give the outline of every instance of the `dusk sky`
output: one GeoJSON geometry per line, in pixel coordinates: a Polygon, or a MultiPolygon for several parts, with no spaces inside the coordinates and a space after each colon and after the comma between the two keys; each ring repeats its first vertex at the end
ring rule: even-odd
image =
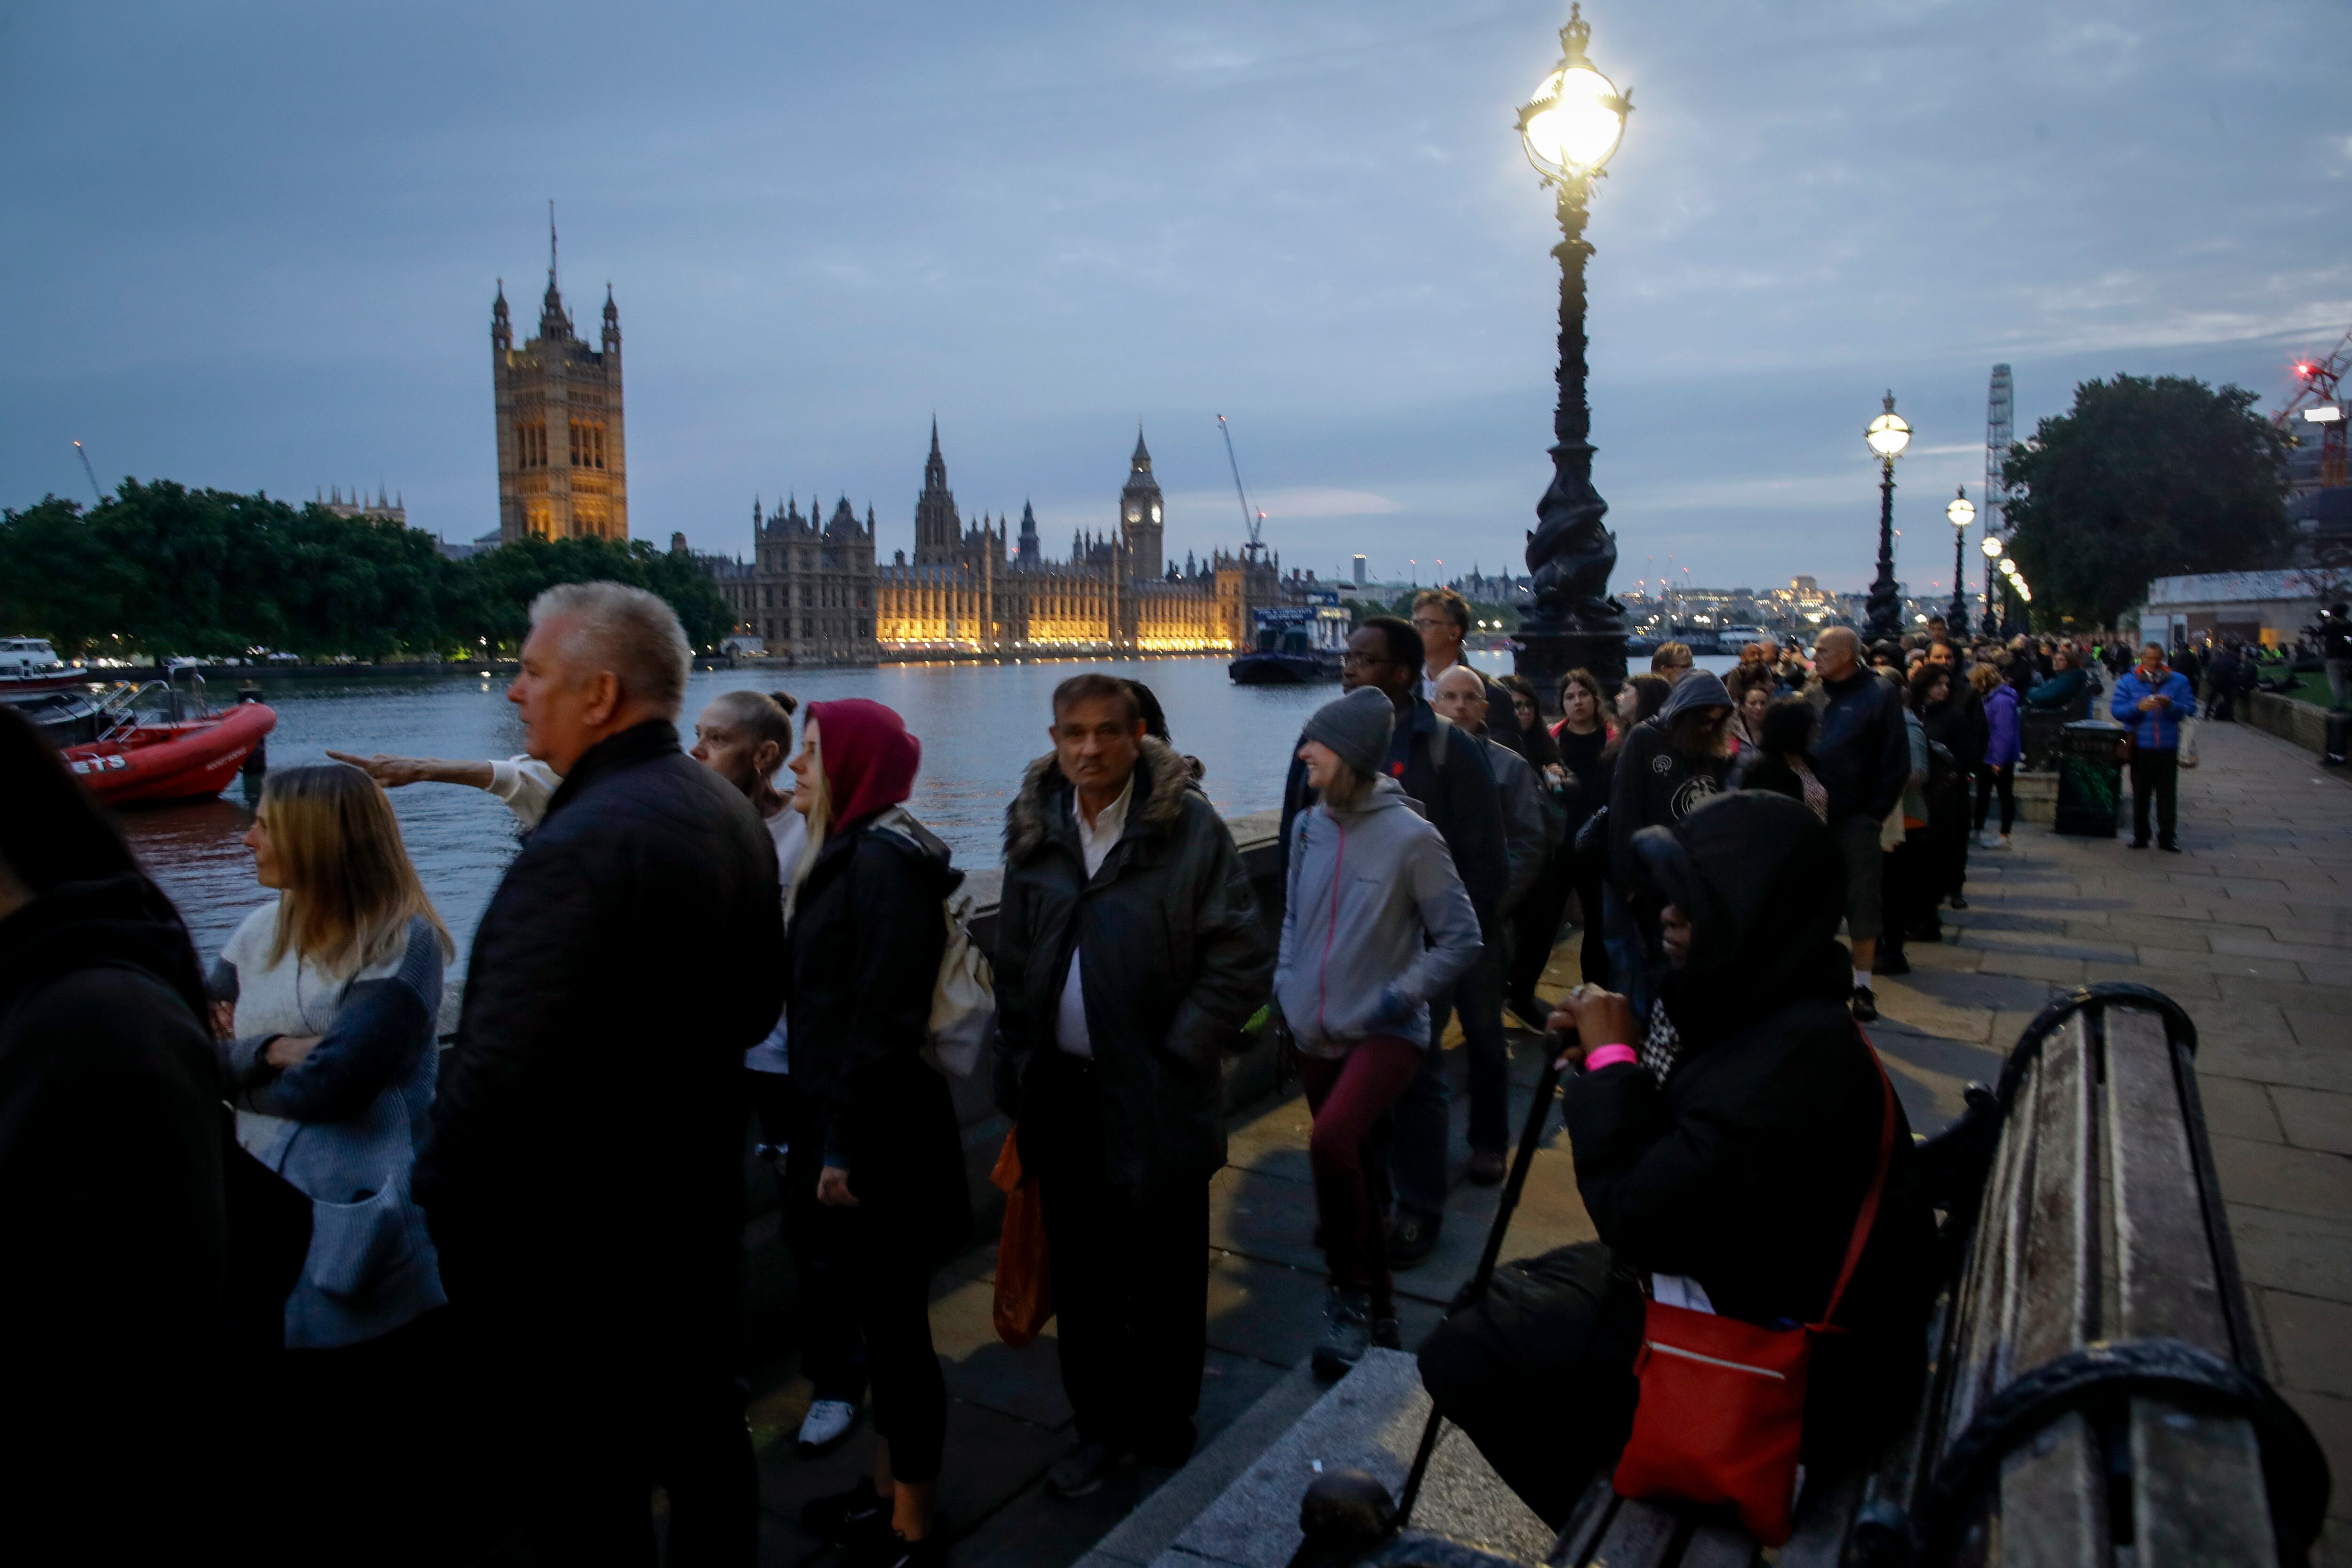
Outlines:
{"type": "MultiPolygon", "coordinates": [[[[460,540],[497,526],[488,317],[499,277],[525,336],[547,280],[546,200],[557,202],[564,296],[589,337],[610,280],[625,332],[630,517],[635,536],[744,552],[753,498],[842,494],[878,513],[882,553],[906,547],[933,413],[964,515],[1034,508],[1055,556],[1077,527],[1108,530],[1139,417],[1168,493],[1171,551],[1234,545],[1242,527],[1214,419],[1224,413],[1283,563],[1332,574],[1360,550],[1378,578],[1515,568],[1549,470],[1557,228],[1512,128],[1515,110],[1555,61],[1566,2],[767,5],[95,4],[1,6],[0,506],[90,493],[70,443],[84,440],[109,488],[125,474],[304,499],[328,484],[398,489],[415,525],[460,540]]],[[[2275,405],[2295,353],[2327,349],[2352,322],[2352,34],[2341,0],[1595,3],[1591,55],[1636,106],[1591,220],[1595,477],[1621,544],[1620,588],[1688,565],[1697,584],[1864,585],[1874,552],[1877,477],[1860,434],[1890,386],[1918,435],[1898,470],[1898,569],[1910,588],[1949,588],[1952,488],[1979,489],[1989,368],[2014,365],[2021,437],[2088,377],[2131,370],[2240,382],[2275,405]]]]}

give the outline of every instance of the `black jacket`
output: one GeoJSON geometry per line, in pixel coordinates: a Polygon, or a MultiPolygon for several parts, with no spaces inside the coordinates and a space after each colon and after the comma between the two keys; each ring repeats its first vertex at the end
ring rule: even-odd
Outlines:
{"type": "Polygon", "coordinates": [[[1606,826],[1610,846],[1610,875],[1622,890],[1629,887],[1633,872],[1631,844],[1633,834],[1646,826],[1671,826],[1705,801],[1722,791],[1731,768],[1731,758],[1718,756],[1694,761],[1676,752],[1668,742],[1668,722],[1685,710],[1728,702],[1727,694],[1712,674],[1688,676],[1679,683],[1655,716],[1627,731],[1615,760],[1606,826]]]}
{"type": "Polygon", "coordinates": [[[772,1028],[782,1004],[778,874],[772,837],[741,794],[681,752],[673,724],[653,720],[596,743],[578,760],[499,884],[476,934],[457,1033],[433,1110],[433,1136],[415,1164],[413,1191],[427,1211],[451,1300],[547,1299],[552,1310],[629,1327],[663,1324],[730,1336],[736,1328],[742,1203],[740,1058],[772,1028]]]}
{"type": "MultiPolygon", "coordinates": [[[[212,1458],[225,1402],[250,1395],[225,1387],[222,1333],[231,1301],[225,1118],[192,947],[170,903],[142,878],[130,874],[58,887],[0,921],[0,1249],[10,1280],[0,1295],[0,1342],[13,1347],[5,1436],[0,1436],[0,1501],[11,1506],[10,1540],[25,1553],[40,1520],[61,1509],[75,1544],[52,1561],[114,1561],[117,1549],[148,1551],[164,1543],[139,1539],[152,1526],[186,1544],[205,1500],[196,1472],[212,1458]],[[124,1468],[148,1463],[129,1409],[169,1408],[188,1444],[156,1477],[163,1490],[133,1505],[119,1492],[124,1468]]],[[[274,1312],[280,1321],[290,1274],[278,1283],[274,1312]]]]}
{"type": "Polygon", "coordinates": [[[1828,795],[1831,818],[1834,822],[1857,815],[1882,821],[1900,801],[1910,773],[1910,755],[1902,694],[1883,677],[1864,668],[1838,681],[1818,681],[1811,694],[1819,715],[1819,730],[1811,749],[1812,764],[1828,795]]]}
{"type": "MultiPolygon", "coordinates": [[[[1122,836],[1090,879],[1086,874],[1071,787],[1051,755],[1032,763],[1006,817],[1005,871],[995,937],[1001,1104],[1017,1118],[1020,1081],[1035,1059],[1056,1049],[1057,1010],[1074,949],[1083,946],[1081,984],[1104,1122],[1103,1154],[1110,1181],[1140,1190],[1203,1180],[1225,1163],[1222,1051],[1268,994],[1276,955],[1231,834],[1207,800],[1190,787],[1184,762],[1159,742],[1145,740],[1122,836]]],[[[1034,1150],[1050,1163],[1050,1142],[1041,1137],[1034,1150]]],[[[1024,1129],[1024,1159],[1034,1151],[1024,1129]]]]}
{"type": "MultiPolygon", "coordinates": [[[[1564,1110],[1582,1198],[1601,1239],[1634,1268],[1695,1277],[1719,1312],[1754,1322],[1818,1321],[1838,1271],[1875,1163],[1885,1093],[1879,1070],[1846,1009],[1849,957],[1833,938],[1843,898],[1832,837],[1808,811],[1773,794],[1738,793],[1701,806],[1672,833],[1646,832],[1636,847],[1655,895],[1693,913],[1692,966],[1671,973],[1660,992],[1684,1047],[1664,1086],[1638,1064],[1613,1065],[1570,1080],[1564,1110]]],[[[1918,1182],[1909,1128],[1897,1103],[1888,1183],[1860,1266],[1834,1319],[1849,1336],[1819,1342],[1813,1405],[1884,1415],[1917,1384],[1933,1226],[1918,1182]]]]}
{"type": "MultiPolygon", "coordinates": [[[[1499,789],[1477,738],[1460,733],[1416,694],[1412,697],[1410,717],[1399,720],[1411,737],[1399,783],[1440,831],[1483,927],[1496,919],[1510,880],[1499,789]]],[[[1293,826],[1299,812],[1316,804],[1317,794],[1308,784],[1296,742],[1285,789],[1279,854],[1281,868],[1286,874],[1293,826]]]]}
{"type": "Polygon", "coordinates": [[[949,847],[903,811],[894,809],[827,837],[798,894],[788,936],[791,1078],[795,1091],[821,1121],[824,1163],[847,1169],[862,1221],[882,1221],[935,1258],[962,1239],[970,1216],[957,1121],[946,1079],[921,1057],[946,938],[943,901],[964,879],[951,866],[949,847]]]}

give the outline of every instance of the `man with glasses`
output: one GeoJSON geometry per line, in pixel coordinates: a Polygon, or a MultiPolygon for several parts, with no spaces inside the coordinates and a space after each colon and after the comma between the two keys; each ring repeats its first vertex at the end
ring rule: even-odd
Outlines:
{"type": "MultiPolygon", "coordinates": [[[[1425,647],[1412,626],[1391,616],[1372,617],[1349,637],[1340,679],[1345,690],[1371,686],[1390,697],[1397,717],[1385,770],[1419,805],[1444,840],[1485,933],[1495,931],[1509,882],[1502,804],[1495,773],[1477,738],[1458,731],[1420,695],[1425,647]]],[[[1439,1049],[1432,1048],[1423,1070],[1394,1107],[1396,1221],[1389,1238],[1389,1263],[1406,1268],[1425,1258],[1437,1241],[1444,1205],[1451,1090],[1439,1049]]],[[[1302,762],[1294,757],[1285,788],[1281,840],[1286,875],[1297,815],[1316,802],[1302,762]]],[[[1376,1158],[1372,1163],[1385,1170],[1392,1163],[1376,1158]]]]}
{"type": "MultiPolygon", "coordinates": [[[[1424,702],[1437,702],[1440,679],[1452,668],[1467,667],[1463,649],[1472,617],[1468,603],[1453,588],[1423,590],[1414,600],[1411,625],[1422,642],[1420,695],[1424,702]]],[[[1488,737],[1527,758],[1530,742],[1518,724],[1516,709],[1506,691],[1480,671],[1489,711],[1488,737]]]]}
{"type": "Polygon", "coordinates": [[[1692,650],[1687,645],[1678,641],[1670,641],[1660,646],[1654,651],[1651,673],[1663,678],[1672,683],[1677,683],[1691,674],[1695,667],[1695,659],[1692,650]]]}

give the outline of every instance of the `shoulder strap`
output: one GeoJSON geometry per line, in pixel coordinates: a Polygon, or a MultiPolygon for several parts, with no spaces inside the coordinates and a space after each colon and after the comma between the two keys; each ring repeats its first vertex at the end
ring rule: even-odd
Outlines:
{"type": "Polygon", "coordinates": [[[1857,1024],[1854,1032],[1879,1078],[1883,1095],[1883,1110],[1874,1174],[1860,1208],[1839,1275],[1816,1328],[1829,1327],[1865,1248],[1881,1201],[1889,1171],[1895,1128],[1896,1098],[1879,1057],[1857,1024]]]}

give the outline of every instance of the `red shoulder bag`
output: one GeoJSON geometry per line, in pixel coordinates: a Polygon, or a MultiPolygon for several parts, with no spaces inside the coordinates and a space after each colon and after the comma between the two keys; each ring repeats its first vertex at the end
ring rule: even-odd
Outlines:
{"type": "Polygon", "coordinates": [[[1612,1479],[1619,1496],[1733,1507],[1744,1527],[1764,1545],[1778,1547],[1791,1536],[1810,1351],[1814,1335],[1838,1331],[1831,1322],[1864,1249],[1885,1185],[1895,1128],[1895,1099],[1882,1065],[1865,1038],[1862,1042],[1880,1077],[1885,1100],[1875,1173],[1860,1208],[1840,1272],[1819,1321],[1797,1329],[1779,1330],[1650,1300],[1645,1303],[1643,1342],[1633,1366],[1641,1388],[1633,1430],[1612,1479]]]}

